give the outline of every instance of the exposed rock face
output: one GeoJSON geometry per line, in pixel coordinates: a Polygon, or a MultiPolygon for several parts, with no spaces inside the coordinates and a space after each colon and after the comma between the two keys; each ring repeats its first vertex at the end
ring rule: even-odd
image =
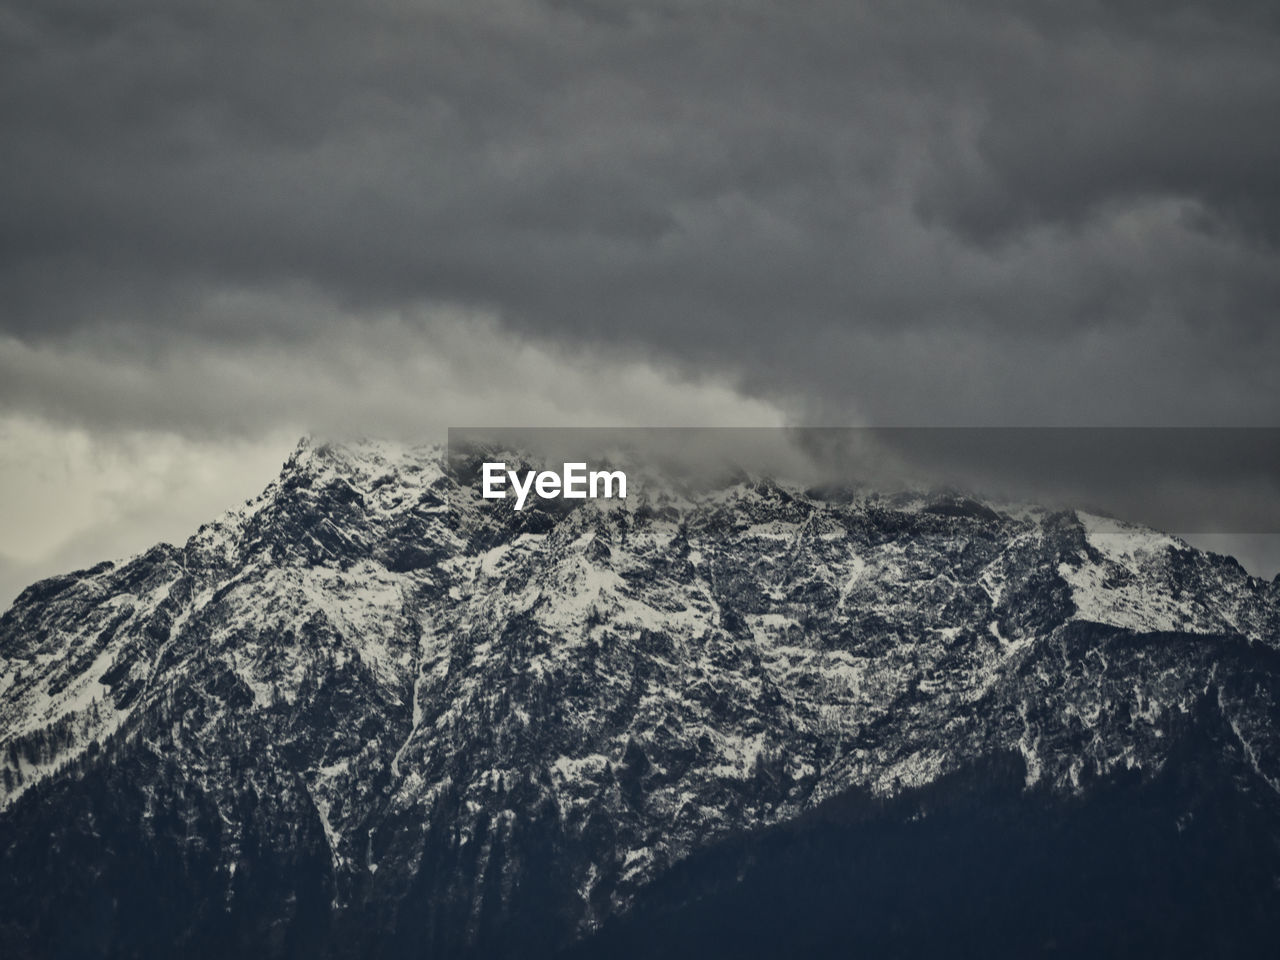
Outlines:
{"type": "Polygon", "coordinates": [[[1038,797],[1079,798],[1125,771],[1146,780],[1169,773],[1193,717],[1221,722],[1221,758],[1269,811],[1280,803],[1280,587],[1169,537],[1075,513],[1009,512],[952,497],[897,499],[819,495],[754,481],[695,496],[648,486],[624,502],[588,501],[572,510],[525,509],[479,499],[448,470],[438,449],[303,444],[263,495],[175,546],[32,585],[0,621],[0,933],[22,956],[224,954],[246,946],[260,955],[527,955],[571,945],[634,909],[675,866],[727,839],[762,835],[851,794],[890,802],[1000,757],[1020,756],[1021,788],[1038,797]]]}

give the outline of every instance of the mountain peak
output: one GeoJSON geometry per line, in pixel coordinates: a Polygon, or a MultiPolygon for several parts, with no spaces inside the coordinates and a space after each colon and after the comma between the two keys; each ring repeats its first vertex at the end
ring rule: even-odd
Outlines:
{"type": "MultiPolygon", "coordinates": [[[[1280,790],[1280,752],[1267,714],[1273,674],[1248,660],[1256,649],[1276,650],[1280,612],[1274,591],[1233,565],[1161,534],[1084,514],[1005,509],[953,496],[831,497],[764,480],[678,495],[648,484],[620,508],[534,506],[522,512],[466,492],[442,449],[371,442],[339,445],[304,440],[260,497],[199,530],[182,548],[164,548],[30,588],[0,620],[0,819],[46,836],[59,801],[92,789],[99,816],[146,833],[158,802],[197,824],[204,895],[234,901],[243,870],[276,870],[274,856],[311,857],[333,917],[370,917],[425,901],[465,904],[432,929],[449,942],[476,943],[467,917],[493,909],[523,916],[530,883],[546,883],[559,939],[575,939],[628,909],[675,866],[716,841],[790,822],[851,791],[891,799],[997,755],[1021,757],[1027,788],[1074,795],[1121,769],[1151,776],[1169,762],[1181,721],[1209,695],[1253,777],[1267,790],[1280,790]],[[554,851],[555,879],[536,879],[549,852],[554,851]]],[[[173,856],[193,862],[183,840],[171,838],[173,856]]],[[[303,893],[282,888],[276,910],[303,893]]]]}

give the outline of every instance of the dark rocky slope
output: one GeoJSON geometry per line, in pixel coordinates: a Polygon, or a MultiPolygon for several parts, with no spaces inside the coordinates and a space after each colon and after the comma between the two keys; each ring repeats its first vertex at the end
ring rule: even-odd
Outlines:
{"type": "Polygon", "coordinates": [[[786,948],[875,956],[937,952],[921,925],[953,930],[956,948],[1003,922],[986,946],[1010,955],[1141,941],[1229,954],[1276,929],[1280,588],[1169,537],[1083,515],[1003,508],[944,497],[831,496],[751,480],[696,497],[649,485],[622,504],[591,500],[574,510],[524,510],[475,499],[432,449],[301,446],[263,496],[174,546],[31,586],[0,621],[0,938],[10,956],[487,956],[668,954],[677,947],[761,955],[786,948]]]}

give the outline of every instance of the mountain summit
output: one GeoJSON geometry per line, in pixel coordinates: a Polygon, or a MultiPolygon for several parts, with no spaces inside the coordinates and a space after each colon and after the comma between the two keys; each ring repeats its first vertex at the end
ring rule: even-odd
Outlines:
{"type": "Polygon", "coordinates": [[[1280,587],[1171,537],[1082,513],[1006,508],[948,494],[883,496],[809,491],[752,478],[700,493],[646,483],[623,500],[513,506],[482,499],[439,448],[302,443],[261,496],[174,545],[31,585],[0,619],[0,937],[9,956],[509,956],[707,953],[914,954],[949,943],[959,952],[1071,955],[1086,947],[1205,955],[1275,941],[1280,919],[1280,587]]]}

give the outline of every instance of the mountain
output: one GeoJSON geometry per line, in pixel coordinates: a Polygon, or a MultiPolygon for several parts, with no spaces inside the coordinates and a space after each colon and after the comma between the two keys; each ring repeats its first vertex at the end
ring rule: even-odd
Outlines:
{"type": "Polygon", "coordinates": [[[260,497],[199,530],[189,541],[31,585],[0,619],[0,940],[8,957],[338,957],[1107,955],[1236,956],[1273,947],[1280,925],[1280,586],[1163,534],[1080,513],[1004,507],[948,494],[895,496],[796,488],[748,477],[702,492],[647,482],[624,501],[531,504],[484,500],[439,448],[303,443],[260,497]]]}

